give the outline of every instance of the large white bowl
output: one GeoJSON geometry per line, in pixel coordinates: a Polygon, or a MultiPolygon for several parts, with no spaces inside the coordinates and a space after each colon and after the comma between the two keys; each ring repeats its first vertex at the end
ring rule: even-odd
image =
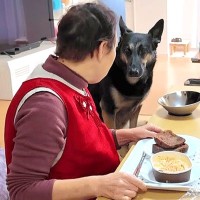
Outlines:
{"type": "Polygon", "coordinates": [[[185,115],[190,115],[198,106],[200,102],[200,93],[195,91],[175,91],[177,92],[170,93],[163,96],[158,99],[158,103],[162,106],[167,110],[169,114],[174,115],[182,116],[185,115]]]}

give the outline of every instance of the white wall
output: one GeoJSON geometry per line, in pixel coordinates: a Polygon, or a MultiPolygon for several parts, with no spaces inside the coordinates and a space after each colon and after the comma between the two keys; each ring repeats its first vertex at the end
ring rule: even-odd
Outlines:
{"type": "Polygon", "coordinates": [[[165,22],[163,35],[162,40],[158,47],[158,54],[169,54],[169,43],[171,39],[175,37],[179,37],[190,40],[191,48],[198,49],[200,40],[200,26],[199,22],[200,16],[200,0],[150,0],[152,1],[146,0],[125,0],[126,4],[126,9],[127,21],[128,27],[137,32],[146,32],[161,18],[163,18],[165,22]]]}
{"type": "Polygon", "coordinates": [[[190,40],[191,49],[192,48],[198,48],[199,43],[200,39],[200,29],[199,31],[200,26],[199,22],[200,16],[200,1],[198,0],[175,0],[177,1],[172,0],[168,0],[168,41],[175,37],[180,37],[184,39],[190,40]]]}
{"type": "Polygon", "coordinates": [[[126,23],[127,27],[131,29],[132,30],[134,30],[134,4],[132,0],[125,0],[125,4],[126,18],[126,23]]]}
{"type": "Polygon", "coordinates": [[[168,49],[167,44],[167,0],[151,0],[151,2],[148,0],[134,0],[130,1],[126,1],[126,13],[127,17],[126,18],[128,27],[137,32],[147,33],[155,24],[158,20],[162,18],[165,22],[164,29],[161,42],[159,45],[157,50],[158,54],[167,54],[168,49]]]}

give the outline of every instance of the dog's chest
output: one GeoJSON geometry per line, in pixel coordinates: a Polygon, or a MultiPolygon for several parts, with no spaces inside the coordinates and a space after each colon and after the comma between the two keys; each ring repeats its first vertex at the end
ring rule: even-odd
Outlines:
{"type": "Polygon", "coordinates": [[[130,108],[130,112],[132,110],[143,101],[147,95],[147,93],[145,96],[141,97],[129,96],[125,96],[120,93],[119,92],[115,87],[112,87],[111,90],[111,95],[113,99],[114,104],[118,111],[119,110],[125,108],[130,108]]]}

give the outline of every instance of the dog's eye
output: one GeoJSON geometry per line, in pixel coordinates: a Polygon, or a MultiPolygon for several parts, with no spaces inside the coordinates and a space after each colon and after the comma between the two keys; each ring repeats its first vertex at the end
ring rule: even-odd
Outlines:
{"type": "Polygon", "coordinates": [[[129,48],[131,47],[126,47],[124,50],[125,54],[128,56],[130,56],[132,53],[131,49],[129,48]]]}

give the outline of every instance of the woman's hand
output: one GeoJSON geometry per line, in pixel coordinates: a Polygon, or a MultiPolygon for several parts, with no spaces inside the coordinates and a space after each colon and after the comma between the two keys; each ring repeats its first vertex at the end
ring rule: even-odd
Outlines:
{"type": "Polygon", "coordinates": [[[129,130],[131,135],[132,135],[132,141],[137,141],[141,139],[148,138],[152,138],[156,136],[156,134],[162,131],[163,130],[158,127],[151,124],[146,124],[146,125],[134,128],[133,128],[129,130]]]}
{"type": "MultiPolygon", "coordinates": [[[[142,181],[133,174],[129,174],[122,172],[115,172],[106,175],[92,176],[84,177],[75,179],[71,179],[55,180],[53,186],[52,199],[54,200],[67,199],[71,200],[72,199],[89,199],[102,196],[105,197],[116,200],[130,200],[136,196],[139,191],[145,191],[147,190],[146,186],[143,181],[142,181]]],[[[106,163],[102,163],[102,165],[104,164],[106,163]]]]}
{"type": "Polygon", "coordinates": [[[118,200],[130,200],[136,196],[139,191],[146,191],[147,189],[143,181],[142,181],[135,176],[133,175],[121,172],[116,172],[100,177],[99,176],[99,181],[100,185],[98,185],[98,196],[103,196],[111,199],[118,200]]]}
{"type": "Polygon", "coordinates": [[[148,138],[152,138],[156,136],[156,134],[162,131],[162,129],[151,124],[147,124],[145,125],[133,128],[127,129],[120,129],[116,130],[116,135],[118,143],[121,146],[128,143],[132,142],[136,142],[140,140],[141,139],[148,138]]]}

